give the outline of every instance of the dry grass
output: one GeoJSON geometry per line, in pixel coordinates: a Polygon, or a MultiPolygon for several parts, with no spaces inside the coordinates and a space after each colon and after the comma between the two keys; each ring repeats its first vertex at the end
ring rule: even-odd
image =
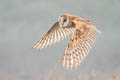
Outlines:
{"type": "Polygon", "coordinates": [[[77,76],[72,76],[58,75],[53,72],[48,74],[44,74],[40,75],[42,74],[32,75],[6,75],[2,76],[1,74],[0,79],[1,80],[120,80],[120,74],[108,74],[110,73],[104,74],[106,73],[98,74],[92,74],[94,73],[85,75],[82,74],[77,76]]]}

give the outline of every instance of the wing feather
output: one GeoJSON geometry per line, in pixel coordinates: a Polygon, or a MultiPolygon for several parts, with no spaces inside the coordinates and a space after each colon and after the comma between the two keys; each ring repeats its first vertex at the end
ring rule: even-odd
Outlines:
{"type": "Polygon", "coordinates": [[[54,43],[56,43],[58,38],[57,37],[57,32],[56,34],[57,31],[55,29],[54,36],[54,43]]]}
{"type": "Polygon", "coordinates": [[[62,41],[64,37],[63,35],[62,30],[62,29],[59,30],[62,41]]]}
{"type": "Polygon", "coordinates": [[[49,42],[50,40],[49,45],[50,46],[53,42],[53,38],[54,40],[53,36],[54,38],[53,33],[51,33],[49,37],[49,42]]]}
{"type": "Polygon", "coordinates": [[[67,34],[65,30],[67,29],[65,29],[63,30],[62,28],[62,31],[65,38],[67,37],[67,34]]]}
{"type": "Polygon", "coordinates": [[[90,26],[92,27],[87,30],[84,30],[84,35],[80,29],[81,29],[83,28],[77,29],[76,29],[74,33],[73,33],[69,43],[68,44],[68,45],[65,51],[64,55],[62,59],[62,62],[65,62],[61,64],[63,64],[63,67],[67,68],[66,69],[70,68],[71,69],[73,67],[77,68],[80,64],[80,62],[82,62],[84,58],[88,55],[88,53],[93,45],[96,39],[96,34],[100,32],[93,26],[90,26]],[[68,60],[67,56],[70,55],[68,60]],[[69,65],[68,63],[69,61],[69,65]]]}
{"type": "Polygon", "coordinates": [[[59,26],[59,22],[56,22],[50,30],[37,42],[33,48],[40,48],[41,49],[53,44],[57,42],[60,42],[61,38],[63,40],[65,37],[74,31],[74,28],[70,27],[72,28],[63,28],[59,26]]]}

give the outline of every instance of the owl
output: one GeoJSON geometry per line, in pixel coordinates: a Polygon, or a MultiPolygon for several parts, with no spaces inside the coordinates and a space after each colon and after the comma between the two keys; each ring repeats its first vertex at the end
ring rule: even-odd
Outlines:
{"type": "Polygon", "coordinates": [[[71,34],[71,37],[69,42],[64,52],[64,55],[62,57],[62,66],[66,69],[68,69],[77,68],[80,64],[85,58],[88,54],[92,47],[96,39],[96,35],[101,32],[90,22],[90,21],[84,18],[81,18],[77,16],[74,16],[70,14],[64,14],[59,16],[57,21],[56,22],[48,32],[37,42],[33,48],[39,49],[37,48],[40,48],[41,49],[51,45],[51,44],[55,44],[56,42],[60,42],[60,40],[62,40],[67,37],[67,36],[71,34]]]}

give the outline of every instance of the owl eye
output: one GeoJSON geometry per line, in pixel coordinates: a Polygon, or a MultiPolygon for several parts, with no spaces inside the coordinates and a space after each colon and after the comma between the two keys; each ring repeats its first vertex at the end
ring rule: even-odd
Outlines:
{"type": "Polygon", "coordinates": [[[63,21],[64,22],[68,21],[67,20],[66,17],[63,21]]]}

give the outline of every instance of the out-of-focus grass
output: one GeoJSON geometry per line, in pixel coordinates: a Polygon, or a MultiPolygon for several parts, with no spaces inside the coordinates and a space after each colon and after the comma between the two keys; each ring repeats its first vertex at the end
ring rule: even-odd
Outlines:
{"type": "Polygon", "coordinates": [[[71,76],[73,75],[69,76],[55,74],[54,72],[50,72],[52,73],[44,74],[39,74],[29,75],[21,74],[23,75],[18,74],[14,75],[2,75],[0,76],[0,80],[120,80],[120,73],[118,74],[110,73],[106,73],[92,74],[83,74],[76,76],[71,76]]]}

